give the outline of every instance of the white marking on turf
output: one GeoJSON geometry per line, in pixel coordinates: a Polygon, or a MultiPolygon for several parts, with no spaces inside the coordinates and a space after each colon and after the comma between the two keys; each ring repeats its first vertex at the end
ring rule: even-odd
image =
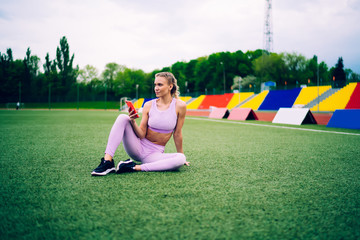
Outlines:
{"type": "Polygon", "coordinates": [[[254,123],[242,122],[226,121],[213,119],[201,118],[186,117],[187,119],[205,121],[217,122],[224,123],[239,124],[248,125],[259,126],[277,128],[287,129],[296,130],[309,131],[314,132],[329,133],[338,134],[349,135],[360,136],[360,134],[356,133],[341,132],[331,131],[320,130],[312,129],[301,128],[282,126],[272,125],[260,124],[254,123]]]}

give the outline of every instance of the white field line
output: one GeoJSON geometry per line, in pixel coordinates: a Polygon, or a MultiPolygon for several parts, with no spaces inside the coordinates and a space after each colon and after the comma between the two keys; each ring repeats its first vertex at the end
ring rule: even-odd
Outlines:
{"type": "Polygon", "coordinates": [[[340,132],[333,131],[317,130],[313,129],[297,128],[293,127],[281,126],[273,125],[259,124],[244,122],[225,121],[213,119],[204,118],[200,118],[186,117],[187,119],[203,121],[207,121],[223,123],[238,124],[248,125],[257,126],[267,127],[278,128],[296,130],[314,132],[329,133],[336,134],[349,135],[360,136],[360,134],[356,133],[340,132]]]}

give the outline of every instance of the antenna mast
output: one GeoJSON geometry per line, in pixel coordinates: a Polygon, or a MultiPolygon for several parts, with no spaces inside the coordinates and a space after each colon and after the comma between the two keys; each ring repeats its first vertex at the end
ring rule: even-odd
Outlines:
{"type": "Polygon", "coordinates": [[[271,52],[273,51],[273,40],[272,21],[272,1],[270,0],[266,0],[265,18],[264,33],[264,50],[265,50],[270,53],[271,52]]]}

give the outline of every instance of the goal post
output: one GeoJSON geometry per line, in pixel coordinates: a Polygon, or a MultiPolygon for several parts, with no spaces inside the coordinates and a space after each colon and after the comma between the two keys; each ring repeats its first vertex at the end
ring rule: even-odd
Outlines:
{"type": "Polygon", "coordinates": [[[124,109],[126,105],[127,97],[122,97],[120,100],[120,106],[119,111],[125,110],[124,109]]]}
{"type": "Polygon", "coordinates": [[[24,105],[26,104],[22,103],[8,102],[10,103],[6,103],[6,108],[7,110],[14,109],[22,109],[26,106],[24,105]]]}

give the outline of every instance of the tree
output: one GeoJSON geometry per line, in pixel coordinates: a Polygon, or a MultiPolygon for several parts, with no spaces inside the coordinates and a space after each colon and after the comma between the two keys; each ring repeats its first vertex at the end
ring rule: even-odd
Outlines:
{"type": "Polygon", "coordinates": [[[78,79],[76,79],[80,82],[87,83],[93,80],[94,79],[98,79],[98,71],[95,67],[90,65],[86,65],[83,69],[80,69],[78,75],[78,79]]]}
{"type": "Polygon", "coordinates": [[[284,56],[284,61],[286,66],[287,72],[287,78],[286,80],[289,85],[307,84],[306,68],[307,64],[306,59],[303,55],[295,53],[285,53],[284,56]]]}
{"type": "Polygon", "coordinates": [[[19,100],[19,87],[23,88],[20,82],[23,81],[25,69],[24,70],[24,65],[22,60],[14,60],[13,57],[11,48],[8,48],[5,55],[0,53],[0,82],[1,86],[0,91],[0,102],[15,102],[19,100]]]}
{"type": "Polygon", "coordinates": [[[196,80],[195,84],[195,88],[194,91],[204,92],[207,87],[207,81],[205,80],[209,79],[210,75],[209,62],[207,61],[207,57],[201,57],[197,59],[197,63],[194,70],[194,76],[196,80]]]}
{"type": "Polygon", "coordinates": [[[36,56],[31,56],[31,52],[30,48],[28,48],[26,54],[26,55],[23,61],[24,65],[24,77],[22,82],[23,90],[24,88],[23,94],[27,101],[34,101],[39,96],[38,92],[41,91],[41,86],[39,86],[37,77],[39,70],[39,65],[40,59],[36,56]]]}
{"type": "MultiPolygon", "coordinates": [[[[259,88],[261,83],[260,84],[260,79],[252,75],[247,75],[246,77],[242,78],[240,83],[241,85],[241,89],[249,89],[252,91],[254,91],[254,88],[257,87],[259,88]]],[[[239,89],[239,77],[235,77],[233,81],[232,89],[235,90],[239,89]]]]}
{"type": "Polygon", "coordinates": [[[67,41],[67,39],[65,36],[60,39],[60,47],[57,47],[56,54],[56,60],[57,66],[59,70],[59,75],[61,83],[61,92],[64,96],[71,89],[73,85],[76,81],[76,77],[77,71],[79,69],[74,69],[73,66],[74,54],[73,54],[70,59],[70,50],[69,45],[67,41]]]}
{"type": "Polygon", "coordinates": [[[354,73],[356,72],[351,72],[351,74],[349,78],[348,77],[349,82],[360,82],[360,74],[354,73]]]}
{"type": "Polygon", "coordinates": [[[146,92],[148,92],[149,88],[145,81],[145,74],[142,70],[130,69],[125,67],[124,71],[119,71],[114,82],[114,84],[116,87],[115,95],[118,96],[124,96],[134,98],[136,97],[136,92],[137,90],[140,95],[146,95],[146,92]]]}
{"type": "Polygon", "coordinates": [[[188,65],[184,62],[175,62],[171,67],[171,72],[173,73],[177,80],[177,83],[180,89],[178,90],[182,93],[185,93],[186,89],[186,81],[187,81],[185,73],[186,65],[188,65]]]}
{"type": "Polygon", "coordinates": [[[120,65],[114,62],[106,64],[104,71],[102,73],[102,79],[107,86],[107,88],[113,90],[113,83],[118,73],[125,70],[124,69],[127,67],[120,65]]]}
{"type": "Polygon", "coordinates": [[[284,86],[287,79],[287,68],[284,59],[284,54],[271,53],[270,55],[265,54],[256,59],[252,62],[253,64],[254,75],[259,79],[260,79],[259,84],[263,83],[261,82],[274,81],[279,86],[284,86]]]}
{"type": "Polygon", "coordinates": [[[345,86],[346,82],[346,75],[344,70],[344,66],[342,57],[339,57],[337,64],[336,64],[334,69],[332,73],[333,78],[334,82],[334,87],[340,88],[341,87],[345,86]]]}

